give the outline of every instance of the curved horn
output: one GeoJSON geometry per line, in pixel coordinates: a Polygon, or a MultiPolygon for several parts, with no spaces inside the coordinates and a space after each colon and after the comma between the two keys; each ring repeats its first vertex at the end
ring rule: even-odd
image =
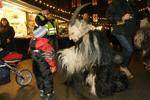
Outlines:
{"type": "Polygon", "coordinates": [[[74,11],[74,15],[71,17],[69,25],[70,23],[71,27],[75,22],[76,17],[82,8],[91,4],[92,3],[86,3],[84,4],[79,7],[74,11]]]}

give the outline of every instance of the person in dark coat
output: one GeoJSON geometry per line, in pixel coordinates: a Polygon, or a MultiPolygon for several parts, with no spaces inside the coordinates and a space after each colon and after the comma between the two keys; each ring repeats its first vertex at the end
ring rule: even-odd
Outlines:
{"type": "Polygon", "coordinates": [[[123,60],[123,62],[120,68],[120,70],[126,74],[129,79],[133,78],[133,76],[129,70],[128,67],[129,66],[133,51],[133,45],[132,40],[133,42],[133,37],[136,32],[139,28],[140,23],[139,19],[138,10],[136,5],[136,1],[134,0],[112,0],[112,2],[109,6],[106,11],[106,16],[109,20],[111,23],[113,28],[112,33],[112,34],[119,42],[122,48],[123,60]]]}
{"type": "Polygon", "coordinates": [[[35,29],[40,26],[45,26],[43,25],[47,24],[48,20],[46,17],[48,14],[49,13],[49,9],[45,8],[43,9],[42,10],[35,18],[35,29]]]}
{"type": "Polygon", "coordinates": [[[13,51],[15,49],[14,44],[14,40],[15,32],[13,27],[11,26],[10,25],[7,19],[6,18],[2,18],[0,22],[0,47],[2,48],[6,51],[13,51]]]}

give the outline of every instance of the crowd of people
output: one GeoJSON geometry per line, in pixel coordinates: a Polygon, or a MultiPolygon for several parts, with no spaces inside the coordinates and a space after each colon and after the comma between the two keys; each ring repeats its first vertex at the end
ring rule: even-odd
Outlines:
{"type": "MultiPolygon", "coordinates": [[[[35,74],[37,86],[40,91],[40,96],[44,98],[46,100],[50,100],[53,98],[54,94],[53,79],[53,75],[57,70],[56,57],[56,53],[58,49],[58,38],[57,40],[58,29],[57,22],[53,16],[53,14],[46,8],[45,8],[36,16],[35,21],[36,25],[35,25],[33,37],[30,42],[31,54],[34,76],[35,74]],[[39,30],[39,27],[42,27],[43,33],[36,33],[35,30],[39,30]]],[[[129,66],[133,52],[134,49],[133,40],[134,35],[139,28],[140,30],[140,19],[138,13],[138,9],[134,0],[112,0],[112,2],[108,7],[106,11],[106,16],[112,25],[112,30],[111,34],[118,40],[121,47],[123,59],[122,63],[120,67],[120,71],[124,72],[126,76],[130,79],[133,78],[133,74],[129,71],[129,66]]],[[[14,50],[14,38],[15,32],[12,26],[11,26],[6,18],[2,18],[0,22],[0,44],[1,48],[5,50],[12,51],[14,50]]],[[[89,14],[84,12],[82,20],[85,23],[91,24],[89,18],[89,14]]]]}

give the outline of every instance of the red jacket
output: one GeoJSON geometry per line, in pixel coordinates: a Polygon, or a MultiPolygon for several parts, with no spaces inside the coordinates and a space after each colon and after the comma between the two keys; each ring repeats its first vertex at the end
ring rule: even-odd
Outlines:
{"type": "MultiPolygon", "coordinates": [[[[52,45],[47,38],[38,38],[36,39],[35,48],[37,50],[41,50],[45,53],[42,53],[46,55],[45,56],[48,54],[55,52],[54,51],[54,49],[52,45]]],[[[53,58],[48,57],[47,59],[47,57],[45,58],[46,62],[50,65],[50,68],[52,73],[56,72],[57,68],[56,69],[57,63],[56,65],[56,60],[53,56],[53,58]]]]}

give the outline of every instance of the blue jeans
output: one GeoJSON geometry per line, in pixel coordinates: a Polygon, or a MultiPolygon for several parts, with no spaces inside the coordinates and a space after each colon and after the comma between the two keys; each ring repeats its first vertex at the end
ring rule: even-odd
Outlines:
{"type": "Polygon", "coordinates": [[[132,55],[133,51],[132,38],[128,38],[123,35],[115,35],[115,36],[119,42],[122,48],[123,60],[122,67],[128,67],[131,60],[132,55]]]}

